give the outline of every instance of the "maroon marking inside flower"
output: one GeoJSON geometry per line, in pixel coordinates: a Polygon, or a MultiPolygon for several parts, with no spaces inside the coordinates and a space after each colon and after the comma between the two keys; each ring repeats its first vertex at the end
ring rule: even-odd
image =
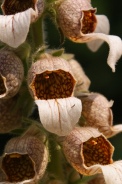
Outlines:
{"type": "Polygon", "coordinates": [[[69,72],[66,72],[62,70],[57,70],[53,71],[46,71],[41,74],[37,74],[34,80],[31,85],[31,90],[32,88],[33,92],[37,99],[51,99],[62,98],[66,98],[71,96],[73,91],[74,85],[75,82],[73,77],[72,76],[69,72]]]}
{"type": "Polygon", "coordinates": [[[82,27],[81,31],[84,35],[85,34],[91,33],[95,30],[97,22],[96,17],[94,13],[95,13],[95,10],[91,10],[87,11],[83,11],[84,14],[82,22],[83,27],[82,27]]]}
{"type": "Polygon", "coordinates": [[[8,178],[8,181],[11,182],[20,182],[26,180],[32,179],[35,176],[34,165],[32,161],[28,155],[29,154],[24,154],[22,155],[17,153],[13,153],[11,154],[6,154],[2,161],[2,168],[6,174],[8,178]]]}
{"type": "Polygon", "coordinates": [[[5,15],[12,15],[17,13],[22,12],[30,8],[36,9],[35,8],[35,3],[38,1],[36,0],[5,0],[2,6],[3,11],[5,15]]]}
{"type": "Polygon", "coordinates": [[[83,153],[85,165],[88,167],[93,165],[98,164],[104,165],[111,164],[112,160],[111,159],[111,149],[110,145],[103,136],[100,136],[96,138],[91,138],[87,141],[83,143],[83,153]]]}

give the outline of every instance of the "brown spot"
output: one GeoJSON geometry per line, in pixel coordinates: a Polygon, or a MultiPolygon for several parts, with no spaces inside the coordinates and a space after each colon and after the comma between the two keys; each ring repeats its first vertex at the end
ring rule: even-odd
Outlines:
{"type": "Polygon", "coordinates": [[[36,9],[35,8],[35,4],[37,0],[5,0],[2,6],[3,10],[5,15],[11,15],[15,14],[19,12],[22,12],[30,8],[36,9]]]}
{"type": "Polygon", "coordinates": [[[0,95],[4,95],[2,94],[6,93],[6,89],[4,83],[2,76],[0,74],[0,95]]]}
{"type": "Polygon", "coordinates": [[[111,148],[109,144],[105,139],[105,138],[101,136],[96,138],[91,138],[87,141],[84,143],[83,144],[83,153],[85,165],[89,167],[90,166],[97,164],[106,165],[111,163],[111,148]]]}
{"type": "Polygon", "coordinates": [[[37,74],[34,80],[30,86],[34,93],[37,99],[47,99],[64,98],[70,97],[73,91],[74,85],[74,80],[70,73],[62,70],[58,70],[54,71],[47,71],[41,74],[37,74]]]}
{"type": "Polygon", "coordinates": [[[81,30],[82,33],[85,34],[91,33],[95,30],[97,22],[94,12],[94,10],[90,10],[88,11],[83,11],[84,15],[82,22],[83,26],[81,30]]]}
{"type": "Polygon", "coordinates": [[[26,154],[22,155],[17,153],[13,153],[11,154],[6,154],[4,158],[3,159],[2,164],[2,168],[6,174],[8,178],[8,181],[11,182],[20,182],[26,180],[31,179],[35,176],[34,165],[32,161],[28,155],[29,154],[26,154]]]}

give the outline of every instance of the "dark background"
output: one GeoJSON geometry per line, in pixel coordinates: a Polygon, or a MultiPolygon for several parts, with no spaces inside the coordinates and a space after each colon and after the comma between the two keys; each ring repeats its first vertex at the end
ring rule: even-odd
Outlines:
{"type": "MultiPolygon", "coordinates": [[[[80,62],[91,81],[90,91],[102,93],[105,96],[110,100],[110,99],[114,100],[114,104],[112,108],[114,116],[114,124],[122,123],[122,58],[119,60],[116,66],[116,72],[112,74],[112,69],[108,66],[106,62],[109,50],[108,46],[105,42],[97,52],[93,53],[87,48],[86,44],[77,44],[72,42],[67,39],[66,39],[64,45],[63,43],[63,48],[64,46],[66,52],[75,54],[75,58],[80,62]]],[[[121,1],[119,0],[118,1],[112,0],[92,0],[92,3],[93,7],[97,7],[97,14],[103,14],[107,16],[110,22],[110,34],[120,36],[122,39],[122,12],[121,1]]],[[[59,48],[60,44],[60,39],[59,32],[51,21],[51,20],[47,19],[45,20],[46,40],[48,45],[49,45],[51,49],[55,49],[59,48]]],[[[122,159],[122,133],[118,135],[110,139],[110,140],[113,144],[115,147],[115,151],[114,158],[115,160],[120,159],[122,159]]],[[[1,152],[7,140],[11,137],[11,135],[7,134],[6,134],[4,135],[0,135],[0,142],[1,152]]]]}

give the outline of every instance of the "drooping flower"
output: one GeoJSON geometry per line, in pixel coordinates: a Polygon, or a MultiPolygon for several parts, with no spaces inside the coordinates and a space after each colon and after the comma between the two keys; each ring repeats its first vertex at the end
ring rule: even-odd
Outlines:
{"type": "Polygon", "coordinates": [[[23,43],[26,39],[27,35],[29,31],[30,24],[35,21],[36,21],[39,16],[41,16],[42,13],[44,9],[44,1],[42,0],[30,0],[26,2],[27,1],[9,0],[4,0],[4,1],[1,7],[4,14],[5,15],[0,15],[0,41],[4,42],[5,43],[14,48],[16,48],[23,43]]]}
{"type": "Polygon", "coordinates": [[[67,61],[60,57],[54,57],[48,54],[46,54],[43,56],[34,63],[32,65],[28,73],[28,84],[30,92],[35,100],[36,105],[37,103],[40,118],[42,125],[43,123],[44,128],[48,130],[50,132],[57,134],[61,136],[67,135],[74,127],[75,125],[78,121],[81,115],[82,108],[81,106],[81,102],[78,98],[74,97],[73,96],[73,92],[75,85],[76,82],[74,78],[69,64],[67,61]]]}
{"type": "Polygon", "coordinates": [[[113,184],[118,183],[116,184],[121,184],[122,180],[122,172],[121,174],[122,166],[122,161],[119,161],[113,162],[112,156],[113,156],[114,147],[111,144],[102,133],[101,133],[96,129],[89,127],[77,127],[67,136],[62,139],[61,142],[64,153],[68,161],[80,174],[87,175],[92,175],[100,173],[102,173],[104,177],[105,181],[106,184],[113,184]]]}
{"type": "MultiPolygon", "coordinates": [[[[89,126],[93,127],[98,128],[100,132],[101,132],[107,137],[111,137],[121,132],[122,132],[122,124],[114,125],[113,124],[113,113],[111,109],[111,108],[113,104],[113,100],[109,101],[102,95],[98,93],[90,93],[87,95],[82,95],[78,97],[81,99],[83,108],[82,109],[82,113],[84,124],[84,126],[89,126]]],[[[82,125],[82,119],[80,119],[81,123],[82,125]]]]}
{"type": "Polygon", "coordinates": [[[1,169],[3,170],[6,175],[6,181],[4,178],[4,182],[9,184],[10,183],[22,184],[27,183],[32,184],[36,184],[38,180],[42,178],[46,169],[48,161],[48,152],[46,147],[41,140],[37,137],[33,135],[27,135],[26,134],[19,137],[16,137],[9,140],[5,147],[4,153],[2,157],[1,169]]]}
{"type": "Polygon", "coordinates": [[[13,52],[5,50],[0,50],[0,99],[7,99],[12,97],[16,95],[18,92],[22,83],[24,75],[24,70],[22,62],[13,52]]]}
{"type": "Polygon", "coordinates": [[[115,71],[115,65],[118,59],[121,57],[122,53],[122,42],[120,38],[116,36],[110,35],[105,35],[109,33],[109,23],[107,17],[103,15],[95,15],[96,11],[96,8],[93,8],[90,1],[88,0],[64,0],[59,3],[56,7],[57,17],[57,21],[58,25],[62,31],[65,36],[74,42],[82,43],[86,43],[89,42],[89,46],[90,50],[96,51],[103,41],[107,42],[110,48],[110,49],[107,62],[110,67],[111,67],[113,72],[115,71]],[[96,40],[96,42],[94,42],[90,43],[90,41],[94,41],[92,40],[96,40]]]}

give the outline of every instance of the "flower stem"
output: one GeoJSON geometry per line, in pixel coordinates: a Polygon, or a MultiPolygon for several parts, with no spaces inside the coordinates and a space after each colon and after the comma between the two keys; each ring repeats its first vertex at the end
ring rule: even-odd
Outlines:
{"type": "Polygon", "coordinates": [[[54,179],[58,179],[59,180],[64,181],[64,176],[63,163],[62,165],[63,160],[61,150],[59,146],[55,140],[53,138],[55,137],[51,135],[51,138],[49,138],[49,149],[51,157],[50,160],[48,167],[49,172],[49,174],[50,172],[52,177],[53,175],[54,179]]]}
{"type": "Polygon", "coordinates": [[[43,17],[40,17],[36,22],[31,25],[30,33],[29,38],[29,42],[32,42],[30,43],[32,47],[32,53],[34,53],[38,48],[44,44],[44,40],[43,29],[43,17]]]}

